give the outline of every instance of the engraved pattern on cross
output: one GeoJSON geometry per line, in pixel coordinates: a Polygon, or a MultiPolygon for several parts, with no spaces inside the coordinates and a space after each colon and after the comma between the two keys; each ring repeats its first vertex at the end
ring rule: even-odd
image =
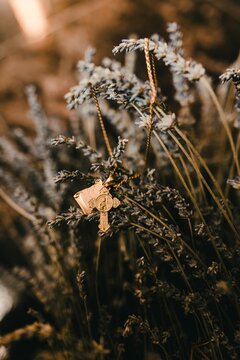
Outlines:
{"type": "Polygon", "coordinates": [[[120,201],[116,198],[113,198],[106,187],[104,187],[100,190],[100,194],[97,198],[93,199],[89,202],[89,205],[92,209],[95,208],[100,212],[100,220],[99,229],[104,232],[108,230],[110,226],[109,227],[108,217],[108,213],[112,208],[116,208],[120,205],[120,201]]]}

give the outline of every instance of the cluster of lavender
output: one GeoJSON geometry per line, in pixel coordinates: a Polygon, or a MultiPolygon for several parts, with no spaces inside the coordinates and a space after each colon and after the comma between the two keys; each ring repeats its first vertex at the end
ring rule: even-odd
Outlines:
{"type": "MultiPolygon", "coordinates": [[[[93,63],[94,52],[91,48],[78,66],[80,82],[66,95],[67,106],[73,111],[63,136],[58,134],[64,130],[47,118],[37,98],[33,87],[28,88],[27,93],[37,135],[33,142],[19,129],[13,132],[13,139],[0,138],[1,187],[0,196],[18,215],[15,219],[15,225],[8,230],[7,237],[16,241],[26,258],[26,266],[11,268],[11,276],[22,284],[20,292],[28,293],[38,301],[30,311],[36,323],[7,335],[1,334],[0,345],[7,346],[12,342],[37,336],[42,343],[36,359],[180,359],[240,359],[240,320],[239,315],[240,293],[239,280],[240,240],[239,203],[239,169],[235,161],[239,151],[239,129],[233,124],[239,107],[226,107],[216,95],[201,65],[184,57],[182,35],[178,26],[173,23],[168,25],[169,42],[165,42],[155,35],[147,42],[152,61],[163,60],[172,74],[175,97],[167,103],[178,109],[176,113],[169,111],[160,87],[156,89],[157,96],[153,104],[153,116],[150,153],[146,159],[145,153],[149,123],[149,109],[152,92],[151,81],[143,81],[134,74],[130,54],[137,50],[145,50],[146,39],[124,40],[113,49],[114,54],[125,51],[129,53],[124,67],[116,60],[104,59],[99,67],[93,63]],[[98,179],[106,180],[111,176],[109,190],[122,204],[109,212],[110,228],[104,233],[98,232],[99,212],[95,211],[85,216],[73,200],[74,193],[91,185],[98,179]],[[106,151],[104,139],[99,121],[99,110],[113,149],[110,155],[106,151]],[[229,121],[223,129],[218,123],[225,115],[229,121]],[[218,139],[212,129],[221,128],[218,139]],[[224,145],[221,149],[217,147],[218,142],[224,145]],[[212,110],[210,120],[207,108],[212,110]]],[[[221,77],[223,81],[232,80],[239,96],[237,71],[231,70],[221,77]]],[[[227,93],[233,89],[224,85],[227,93]]]]}
{"type": "Polygon", "coordinates": [[[221,81],[224,83],[230,81],[232,81],[235,87],[236,93],[236,99],[235,106],[238,113],[238,116],[235,121],[235,126],[239,128],[240,126],[240,70],[236,70],[232,68],[226,70],[226,72],[220,76],[221,81]]]}

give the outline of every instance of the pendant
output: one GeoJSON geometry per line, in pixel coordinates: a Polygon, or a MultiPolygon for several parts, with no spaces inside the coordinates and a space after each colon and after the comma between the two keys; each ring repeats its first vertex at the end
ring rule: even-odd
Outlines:
{"type": "MultiPolygon", "coordinates": [[[[75,194],[74,197],[84,214],[88,215],[92,213],[93,209],[97,209],[100,213],[100,220],[99,229],[105,233],[109,228],[108,216],[108,212],[113,208],[117,208],[120,204],[120,202],[117,198],[113,198],[109,191],[107,187],[103,184],[101,178],[95,182],[95,184],[90,187],[80,191],[75,194]]],[[[106,183],[109,181],[107,179],[106,183]]]]}

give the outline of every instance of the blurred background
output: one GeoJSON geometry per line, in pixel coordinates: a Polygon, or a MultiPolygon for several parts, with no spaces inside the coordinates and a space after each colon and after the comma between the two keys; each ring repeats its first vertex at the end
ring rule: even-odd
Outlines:
{"type": "MultiPolygon", "coordinates": [[[[122,38],[126,38],[133,34],[139,37],[147,37],[156,32],[164,37],[166,33],[166,23],[176,21],[181,27],[184,37],[186,55],[195,59],[205,67],[209,75],[216,81],[221,73],[235,61],[239,55],[240,23],[240,0],[96,0],[0,0],[0,136],[9,137],[15,128],[22,128],[29,136],[34,136],[34,126],[29,114],[25,91],[26,85],[35,84],[49,119],[59,118],[63,128],[69,117],[69,112],[66,108],[64,96],[71,86],[75,85],[77,80],[76,67],[77,62],[83,55],[88,46],[97,48],[96,61],[98,64],[104,56],[110,57],[113,46],[119,43],[122,38]]],[[[8,240],[8,231],[11,227],[16,233],[15,239],[19,235],[14,228],[14,221],[18,215],[0,198],[0,270],[2,265],[11,267],[17,264],[21,264],[21,255],[14,244],[8,240]]],[[[171,89],[168,83],[170,79],[160,66],[158,72],[159,84],[164,90],[164,95],[169,96],[171,89]]],[[[11,307],[14,297],[4,293],[5,290],[0,288],[0,322],[1,320],[1,303],[5,306],[3,300],[11,307]]],[[[140,67],[136,70],[140,76],[146,77],[143,57],[138,63],[140,67]]],[[[16,313],[13,317],[14,328],[18,327],[16,313]]]]}
{"type": "Polygon", "coordinates": [[[90,45],[97,48],[96,60],[98,63],[103,56],[111,56],[111,50],[114,45],[131,34],[145,37],[157,32],[164,37],[167,21],[177,21],[183,30],[186,53],[200,62],[207,68],[209,74],[216,78],[221,72],[237,58],[239,49],[240,27],[240,4],[238,0],[137,0],[0,0],[0,12],[1,16],[0,31],[0,134],[10,132],[12,126],[20,126],[31,132],[33,125],[27,114],[27,108],[25,96],[25,85],[32,83],[36,85],[41,93],[44,104],[49,115],[64,118],[68,117],[63,96],[76,81],[75,71],[76,63],[82,56],[86,48],[90,45]]]}

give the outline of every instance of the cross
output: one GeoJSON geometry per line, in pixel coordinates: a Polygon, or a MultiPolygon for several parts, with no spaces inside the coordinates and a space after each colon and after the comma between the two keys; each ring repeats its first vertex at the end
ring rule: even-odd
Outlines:
{"type": "Polygon", "coordinates": [[[85,214],[90,214],[95,207],[100,213],[100,220],[99,229],[105,233],[109,228],[108,217],[108,213],[112,208],[116,208],[120,205],[120,201],[116,198],[113,198],[108,189],[103,185],[101,180],[97,180],[94,185],[75,194],[74,197],[80,206],[82,210],[85,214]]]}

